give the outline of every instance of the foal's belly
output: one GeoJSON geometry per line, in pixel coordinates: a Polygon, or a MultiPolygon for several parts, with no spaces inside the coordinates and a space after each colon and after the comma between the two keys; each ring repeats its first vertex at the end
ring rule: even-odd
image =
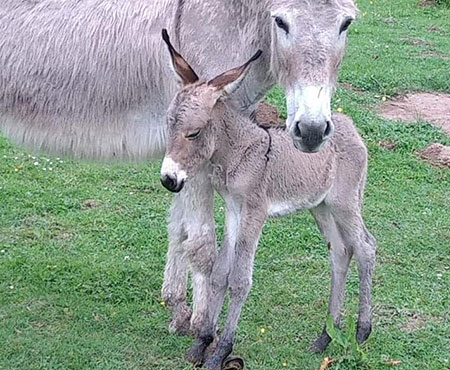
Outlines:
{"type": "Polygon", "coordinates": [[[316,207],[323,202],[326,196],[326,193],[318,197],[314,197],[314,199],[306,199],[284,200],[273,200],[269,203],[268,212],[269,217],[284,217],[289,215],[298,211],[302,211],[311,209],[316,207]]]}

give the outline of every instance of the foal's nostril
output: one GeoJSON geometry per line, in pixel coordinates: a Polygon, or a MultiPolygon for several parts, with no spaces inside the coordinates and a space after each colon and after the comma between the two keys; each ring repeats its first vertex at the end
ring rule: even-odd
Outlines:
{"type": "Polygon", "coordinates": [[[165,175],[161,178],[161,182],[164,187],[168,190],[173,192],[176,189],[177,185],[177,180],[168,175],[165,175]]]}
{"type": "Polygon", "coordinates": [[[329,121],[326,122],[326,127],[324,133],[324,137],[328,137],[330,134],[332,129],[331,122],[329,121]]]}

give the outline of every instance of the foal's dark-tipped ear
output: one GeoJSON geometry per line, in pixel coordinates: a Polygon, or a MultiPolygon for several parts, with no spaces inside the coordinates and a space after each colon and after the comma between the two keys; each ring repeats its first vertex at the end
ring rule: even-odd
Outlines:
{"type": "Polygon", "coordinates": [[[246,63],[241,66],[228,71],[216,77],[207,83],[208,85],[225,92],[229,94],[235,91],[246,75],[249,69],[249,66],[261,56],[262,52],[261,50],[258,50],[246,63]]]}
{"type": "Polygon", "coordinates": [[[197,75],[187,62],[175,49],[171,43],[170,38],[166,29],[162,29],[162,37],[168,48],[171,56],[172,66],[176,74],[184,85],[192,84],[198,81],[199,79],[197,75]]]}

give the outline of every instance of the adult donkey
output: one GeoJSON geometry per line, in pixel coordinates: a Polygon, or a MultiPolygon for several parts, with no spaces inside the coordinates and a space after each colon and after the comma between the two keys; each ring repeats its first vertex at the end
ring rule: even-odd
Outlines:
{"type": "MultiPolygon", "coordinates": [[[[0,5],[0,127],[2,132],[14,142],[39,150],[61,153],[79,158],[149,159],[164,153],[166,143],[165,113],[177,87],[160,35],[162,27],[169,28],[177,46],[202,78],[208,79],[233,66],[239,59],[245,60],[259,47],[264,52],[232,100],[237,108],[250,116],[271,87],[278,82],[286,88],[288,112],[287,125],[296,146],[303,151],[316,152],[332,136],[334,128],[331,118],[330,101],[345,48],[347,28],[358,12],[352,0],[102,0],[1,0],[0,5]]],[[[187,259],[193,272],[194,290],[194,311],[189,326],[196,333],[205,317],[210,273],[216,254],[213,214],[213,189],[206,172],[196,176],[175,199],[170,218],[170,243],[162,296],[174,312],[171,330],[183,332],[191,315],[186,303],[187,259]],[[198,250],[210,255],[209,263],[201,263],[195,258],[198,250]]]]}

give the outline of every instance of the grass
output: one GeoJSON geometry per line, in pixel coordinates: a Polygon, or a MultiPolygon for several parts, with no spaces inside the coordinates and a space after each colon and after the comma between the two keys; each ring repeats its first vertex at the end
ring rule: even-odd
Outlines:
{"type": "MultiPolygon", "coordinates": [[[[166,214],[172,198],[158,184],[159,163],[144,165],[110,165],[81,163],[53,158],[33,157],[0,138],[0,369],[191,369],[183,359],[192,339],[172,336],[166,331],[170,313],[160,304],[160,291],[167,247],[166,214]]],[[[382,99],[409,91],[450,91],[450,62],[434,57],[422,57],[428,52],[450,55],[449,22],[450,11],[444,7],[419,8],[414,0],[360,0],[361,18],[351,29],[349,48],[340,79],[363,92],[339,89],[333,105],[353,117],[370,150],[370,170],[365,203],[365,220],[379,241],[378,264],[374,284],[375,325],[372,337],[362,348],[367,366],[373,369],[386,369],[391,360],[399,360],[401,369],[450,369],[450,172],[433,168],[419,161],[415,153],[434,141],[450,145],[450,139],[429,124],[407,125],[381,119],[373,112],[382,99]],[[382,140],[397,143],[395,152],[380,148],[377,143],[382,140]],[[429,41],[426,46],[413,46],[406,37],[429,41]],[[431,25],[439,31],[429,32],[431,25]]],[[[310,354],[307,349],[325,323],[329,288],[328,252],[310,216],[302,213],[289,218],[270,221],[265,229],[256,261],[254,287],[244,311],[235,352],[245,357],[249,369],[318,369],[324,356],[310,354]]],[[[356,316],[358,294],[357,273],[352,265],[345,314],[347,318],[356,316]]],[[[347,349],[334,342],[325,355],[337,359],[346,359],[347,349]]],[[[277,88],[268,99],[284,110],[284,98],[277,88]]],[[[334,368],[352,368],[352,361],[341,361],[334,368]]],[[[217,214],[219,224],[223,221],[220,205],[217,214]]]]}

